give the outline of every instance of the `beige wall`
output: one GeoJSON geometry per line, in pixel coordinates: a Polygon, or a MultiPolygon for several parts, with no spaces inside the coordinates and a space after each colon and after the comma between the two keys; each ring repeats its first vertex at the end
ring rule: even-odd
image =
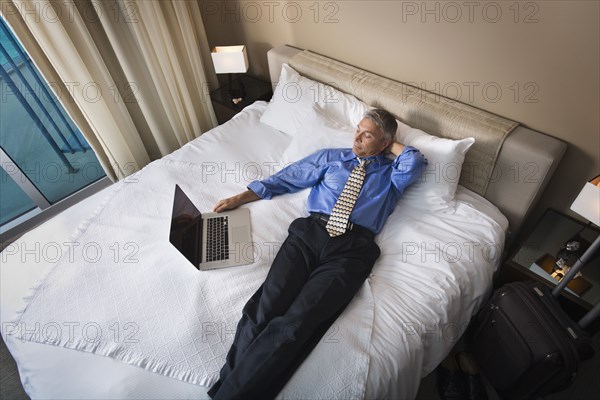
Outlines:
{"type": "Polygon", "coordinates": [[[426,1],[200,1],[206,30],[210,45],[246,44],[249,50],[250,74],[268,79],[266,51],[275,46],[286,44],[311,50],[390,78],[411,83],[520,122],[527,126],[568,142],[569,149],[532,219],[536,218],[547,207],[553,207],[566,212],[585,181],[600,172],[600,2],[594,1],[426,1]]]}

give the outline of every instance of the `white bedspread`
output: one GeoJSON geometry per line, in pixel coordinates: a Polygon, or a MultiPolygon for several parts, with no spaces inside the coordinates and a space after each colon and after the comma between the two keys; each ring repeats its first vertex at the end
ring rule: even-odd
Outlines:
{"type": "MultiPolygon", "coordinates": [[[[30,349],[50,344],[106,356],[193,384],[209,385],[215,380],[233,336],[244,303],[262,282],[280,242],[285,239],[287,227],[294,218],[306,215],[305,202],[307,191],[250,204],[255,247],[241,251],[255,251],[254,265],[199,272],[167,242],[174,184],[178,182],[202,212],[210,209],[218,199],[240,192],[249,181],[266,176],[282,166],[277,163],[290,138],[257,122],[266,105],[258,102],[229,122],[105,191],[103,200],[90,217],[77,227],[59,261],[49,266],[11,323],[3,323],[3,334],[13,335],[8,345],[25,372],[37,362],[22,349],[31,341],[30,349]]],[[[489,288],[492,275],[499,261],[506,225],[505,217],[482,198],[460,187],[456,211],[451,214],[428,214],[399,204],[377,239],[383,253],[361,291],[284,388],[281,398],[414,398],[421,377],[435,368],[461,334],[489,288]]],[[[142,370],[122,368],[128,382],[121,388],[111,387],[105,392],[70,391],[66,387],[62,397],[115,398],[151,393],[155,397],[187,397],[196,390],[173,390],[148,383],[160,381],[142,370]]],[[[23,263],[9,256],[2,268],[3,281],[23,263]]],[[[47,396],[32,382],[26,382],[32,394],[47,396]]],[[[6,321],[6,303],[3,296],[2,317],[6,321]]],[[[91,362],[89,356],[81,357],[83,366],[91,362]]],[[[51,395],[63,393],[54,387],[51,395]]]]}

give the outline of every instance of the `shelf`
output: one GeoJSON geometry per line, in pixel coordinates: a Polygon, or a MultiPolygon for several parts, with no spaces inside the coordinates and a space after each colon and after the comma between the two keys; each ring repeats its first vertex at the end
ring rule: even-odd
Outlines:
{"type": "MultiPolygon", "coordinates": [[[[547,254],[556,256],[558,252],[569,239],[578,234],[584,239],[591,243],[600,235],[600,231],[591,225],[586,225],[575,219],[549,208],[540,219],[525,240],[508,261],[510,267],[532,278],[553,286],[558,284],[542,270],[531,269],[532,265],[541,257],[547,254]]],[[[600,300],[600,254],[598,254],[581,269],[582,276],[593,285],[580,296],[567,292],[563,294],[588,310],[600,300]]]]}
{"type": "Polygon", "coordinates": [[[226,84],[210,93],[211,100],[217,116],[218,122],[221,124],[227,121],[244,108],[258,100],[269,101],[272,96],[272,88],[271,83],[263,81],[245,74],[240,74],[239,77],[244,85],[246,94],[243,100],[237,104],[233,103],[229,94],[229,86],[226,84]]]}

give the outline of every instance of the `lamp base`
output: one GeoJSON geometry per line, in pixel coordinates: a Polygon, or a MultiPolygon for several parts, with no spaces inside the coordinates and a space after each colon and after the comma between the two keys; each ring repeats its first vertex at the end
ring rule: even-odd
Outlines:
{"type": "Polygon", "coordinates": [[[239,74],[228,74],[228,79],[229,95],[232,103],[236,105],[243,101],[246,95],[245,87],[243,83],[239,74]]]}

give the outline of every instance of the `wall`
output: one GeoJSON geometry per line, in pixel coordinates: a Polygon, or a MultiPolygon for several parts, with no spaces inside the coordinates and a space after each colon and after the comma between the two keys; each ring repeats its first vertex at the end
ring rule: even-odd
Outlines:
{"type": "Polygon", "coordinates": [[[210,45],[247,44],[252,74],[268,80],[266,51],[275,46],[287,44],[313,51],[399,81],[407,82],[518,121],[527,126],[568,142],[568,150],[531,220],[535,220],[545,208],[552,207],[566,212],[586,180],[600,173],[600,2],[591,1],[318,1],[208,1],[201,0],[200,4],[210,45]]]}

